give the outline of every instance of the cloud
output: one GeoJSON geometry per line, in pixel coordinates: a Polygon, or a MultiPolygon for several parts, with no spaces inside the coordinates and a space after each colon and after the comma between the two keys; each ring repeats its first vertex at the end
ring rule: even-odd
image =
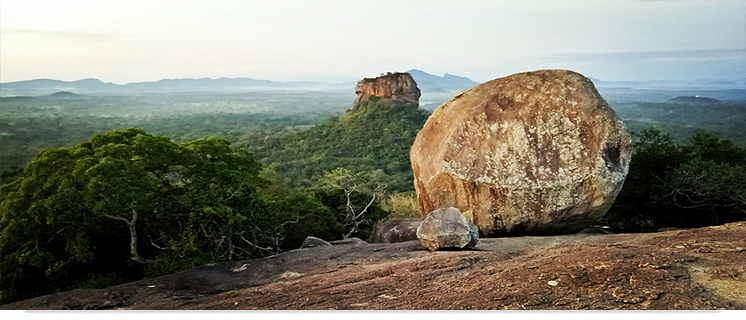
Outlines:
{"type": "Polygon", "coordinates": [[[538,67],[532,68],[555,68],[575,70],[583,74],[608,81],[680,80],[685,81],[700,79],[743,79],[743,71],[746,66],[746,48],[723,48],[721,49],[694,50],[644,51],[616,52],[588,52],[553,54],[531,56],[527,61],[538,67]]]}
{"type": "Polygon", "coordinates": [[[76,40],[90,42],[102,42],[111,41],[114,36],[100,33],[77,32],[50,30],[13,29],[6,29],[1,31],[5,35],[33,36],[50,37],[73,39],[76,40]]]}
{"type": "Polygon", "coordinates": [[[695,61],[720,61],[743,60],[746,58],[746,48],[727,48],[725,49],[691,50],[655,51],[627,52],[618,52],[602,53],[592,52],[570,53],[555,54],[532,57],[536,59],[555,61],[588,62],[672,62],[695,61]]]}

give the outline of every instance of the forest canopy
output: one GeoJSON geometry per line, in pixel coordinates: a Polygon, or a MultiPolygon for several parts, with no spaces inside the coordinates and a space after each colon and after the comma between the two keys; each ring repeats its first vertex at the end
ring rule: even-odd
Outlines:
{"type": "MultiPolygon", "coordinates": [[[[295,116],[245,115],[238,116],[197,114],[179,118],[141,120],[152,128],[175,133],[178,138],[150,134],[141,129],[114,130],[90,135],[88,140],[73,146],[41,149],[24,167],[5,169],[0,176],[0,303],[71,289],[100,287],[179,271],[223,260],[237,260],[265,256],[298,248],[308,235],[330,240],[356,236],[367,241],[381,221],[393,216],[419,216],[408,151],[429,114],[403,103],[381,108],[374,97],[360,108],[311,127],[304,126],[314,121],[295,116]],[[194,139],[214,134],[216,127],[224,128],[219,138],[194,139]]],[[[746,219],[746,150],[728,140],[697,132],[687,143],[678,143],[667,134],[653,128],[635,132],[634,151],[627,181],[613,206],[602,222],[621,232],[646,232],[668,227],[698,227],[746,219]]],[[[34,132],[20,125],[12,133],[35,141],[34,132]]],[[[74,131],[78,137],[92,128],[74,131]]]]}
{"type": "MultiPolygon", "coordinates": [[[[287,248],[297,248],[306,236],[311,234],[329,239],[364,235],[369,229],[345,230],[345,216],[335,215],[337,206],[348,203],[356,207],[370,200],[358,190],[347,194],[351,202],[344,197],[344,191],[338,188],[318,186],[315,192],[289,191],[271,170],[262,170],[261,164],[248,152],[233,149],[227,140],[218,138],[203,139],[177,144],[166,137],[150,135],[139,129],[127,129],[94,135],[89,141],[70,147],[46,149],[38,153],[33,161],[26,166],[15,180],[2,186],[0,198],[0,238],[1,298],[3,302],[79,287],[104,285],[187,269],[218,260],[243,259],[273,254],[287,248]]],[[[373,221],[384,215],[376,203],[360,220],[373,221]]]]}

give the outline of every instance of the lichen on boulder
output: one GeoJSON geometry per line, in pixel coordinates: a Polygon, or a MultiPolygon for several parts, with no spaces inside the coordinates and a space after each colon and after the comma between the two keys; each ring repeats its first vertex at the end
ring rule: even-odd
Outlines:
{"type": "Polygon", "coordinates": [[[414,142],[410,154],[419,206],[423,213],[446,207],[457,207],[470,222],[476,224],[484,236],[574,233],[599,220],[611,206],[622,186],[628,171],[631,151],[630,138],[621,120],[597,91],[589,79],[575,72],[564,70],[539,70],[496,79],[465,90],[435,110],[414,142]]]}

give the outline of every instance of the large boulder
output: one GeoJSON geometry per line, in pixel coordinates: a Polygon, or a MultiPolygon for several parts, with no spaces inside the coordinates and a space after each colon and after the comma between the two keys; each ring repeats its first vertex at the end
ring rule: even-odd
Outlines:
{"type": "Polygon", "coordinates": [[[484,236],[568,233],[577,232],[600,219],[612,205],[627,175],[631,153],[630,138],[621,120],[599,94],[589,79],[575,72],[563,70],[542,70],[517,74],[487,82],[463,91],[435,110],[417,136],[410,153],[419,205],[423,213],[450,206],[460,209],[469,221],[477,225],[484,236]]]}
{"type": "Polygon", "coordinates": [[[356,110],[373,96],[380,98],[379,105],[391,105],[396,101],[407,103],[414,108],[419,107],[419,100],[421,92],[412,76],[408,73],[391,73],[375,78],[366,78],[358,82],[355,89],[357,96],[352,105],[352,110],[356,110]]]}
{"type": "Polygon", "coordinates": [[[479,237],[478,228],[474,225],[469,223],[457,208],[450,207],[440,209],[430,212],[417,229],[417,236],[423,246],[430,250],[447,249],[469,249],[473,248],[477,245],[479,237]]]}

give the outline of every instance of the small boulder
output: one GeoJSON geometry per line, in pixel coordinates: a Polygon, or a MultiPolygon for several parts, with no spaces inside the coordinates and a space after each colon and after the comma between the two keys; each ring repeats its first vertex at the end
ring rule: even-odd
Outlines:
{"type": "Polygon", "coordinates": [[[301,246],[301,249],[306,248],[310,248],[327,246],[331,246],[332,244],[322,239],[316,237],[308,236],[304,241],[301,246]]]}
{"type": "Polygon", "coordinates": [[[447,248],[466,249],[474,248],[477,244],[479,237],[478,228],[474,225],[469,223],[461,212],[457,209],[453,207],[443,208],[430,212],[426,218],[417,229],[416,234],[422,245],[430,250],[435,250],[447,248]]]}
{"type": "Polygon", "coordinates": [[[368,242],[367,242],[356,237],[352,237],[344,239],[327,242],[332,245],[350,245],[357,246],[368,245],[368,242]]]}
{"type": "Polygon", "coordinates": [[[352,237],[345,239],[330,241],[326,241],[322,239],[316,237],[308,236],[301,245],[301,249],[307,248],[322,247],[336,245],[348,245],[359,246],[366,245],[369,243],[356,237],[352,237]]]}
{"type": "Polygon", "coordinates": [[[383,223],[374,236],[372,241],[378,243],[396,243],[417,240],[417,230],[422,222],[422,218],[412,218],[398,217],[390,219],[383,223]]]}

